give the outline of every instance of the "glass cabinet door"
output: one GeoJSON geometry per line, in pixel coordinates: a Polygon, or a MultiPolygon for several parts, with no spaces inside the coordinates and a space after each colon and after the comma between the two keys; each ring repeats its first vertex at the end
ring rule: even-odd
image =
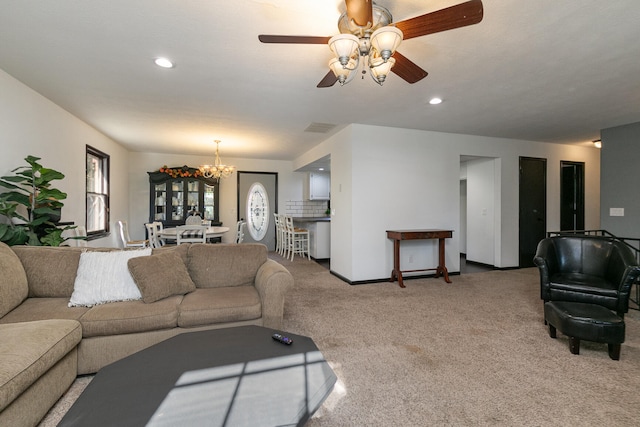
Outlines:
{"type": "Polygon", "coordinates": [[[154,189],[154,210],[153,214],[154,220],[159,221],[163,221],[167,219],[166,199],[167,195],[167,183],[161,183],[159,184],[155,184],[154,189]]]}
{"type": "Polygon", "coordinates": [[[198,212],[202,215],[199,204],[199,188],[200,182],[193,180],[189,180],[187,183],[187,212],[198,212]]]}
{"type": "Polygon", "coordinates": [[[171,209],[172,215],[171,220],[182,220],[185,213],[184,210],[184,181],[171,181],[172,191],[172,204],[171,209]]]}
{"type": "Polygon", "coordinates": [[[215,220],[215,187],[205,184],[204,187],[204,220],[215,220]]]}

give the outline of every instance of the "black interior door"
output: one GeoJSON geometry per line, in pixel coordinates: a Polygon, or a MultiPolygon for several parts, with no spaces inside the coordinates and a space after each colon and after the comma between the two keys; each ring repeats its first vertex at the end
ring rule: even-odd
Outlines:
{"type": "Polygon", "coordinates": [[[585,213],[584,206],[585,191],[584,186],[584,162],[579,162],[561,161],[561,186],[560,190],[561,204],[561,220],[560,222],[561,230],[584,230],[584,217],[585,213]]]}
{"type": "Polygon", "coordinates": [[[519,204],[519,267],[534,267],[533,260],[539,241],[546,237],[546,159],[538,158],[520,157],[519,204]]]}

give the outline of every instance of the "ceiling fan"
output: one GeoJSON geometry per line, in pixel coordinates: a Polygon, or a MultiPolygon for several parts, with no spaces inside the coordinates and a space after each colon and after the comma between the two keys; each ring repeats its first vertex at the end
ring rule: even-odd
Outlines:
{"type": "Polygon", "coordinates": [[[346,12],[341,15],[338,21],[339,35],[333,37],[276,35],[258,35],[259,40],[264,43],[321,44],[327,44],[336,55],[329,63],[330,70],[317,86],[319,88],[331,87],[338,81],[342,85],[350,81],[356,73],[350,73],[357,69],[360,63],[360,58],[367,58],[367,63],[363,63],[363,74],[367,74],[365,68],[368,65],[371,76],[381,86],[390,70],[409,83],[413,84],[423,79],[428,73],[395,50],[401,41],[479,23],[483,17],[483,6],[481,0],[472,0],[433,12],[398,22],[392,22],[392,17],[387,9],[374,3],[370,0],[345,0],[346,12]]]}

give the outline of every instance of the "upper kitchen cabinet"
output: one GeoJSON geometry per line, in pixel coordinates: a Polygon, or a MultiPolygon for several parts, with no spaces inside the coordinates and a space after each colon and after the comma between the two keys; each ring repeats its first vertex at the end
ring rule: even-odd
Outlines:
{"type": "Polygon", "coordinates": [[[304,198],[308,200],[330,200],[330,173],[312,172],[307,174],[305,179],[304,194],[304,198]]]}
{"type": "Polygon", "coordinates": [[[186,217],[191,213],[197,213],[207,220],[211,220],[213,225],[219,225],[219,199],[218,182],[214,179],[207,179],[200,175],[198,170],[184,166],[179,168],[163,168],[159,171],[153,172],[148,172],[150,185],[150,211],[149,222],[160,221],[166,226],[175,226],[184,224],[186,217]]]}

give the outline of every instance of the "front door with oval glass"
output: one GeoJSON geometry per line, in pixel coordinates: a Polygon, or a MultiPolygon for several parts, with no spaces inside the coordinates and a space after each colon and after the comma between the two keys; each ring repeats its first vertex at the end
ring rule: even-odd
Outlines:
{"type": "Polygon", "coordinates": [[[250,243],[255,242],[265,244],[270,252],[275,250],[275,225],[273,219],[273,213],[277,211],[277,173],[267,172],[248,172],[238,171],[238,220],[242,219],[246,223],[243,243],[250,243]]]}
{"type": "Polygon", "coordinates": [[[257,241],[263,240],[267,233],[269,222],[269,199],[265,188],[260,182],[256,182],[251,185],[247,195],[246,210],[246,216],[247,230],[252,238],[257,241]]]}

